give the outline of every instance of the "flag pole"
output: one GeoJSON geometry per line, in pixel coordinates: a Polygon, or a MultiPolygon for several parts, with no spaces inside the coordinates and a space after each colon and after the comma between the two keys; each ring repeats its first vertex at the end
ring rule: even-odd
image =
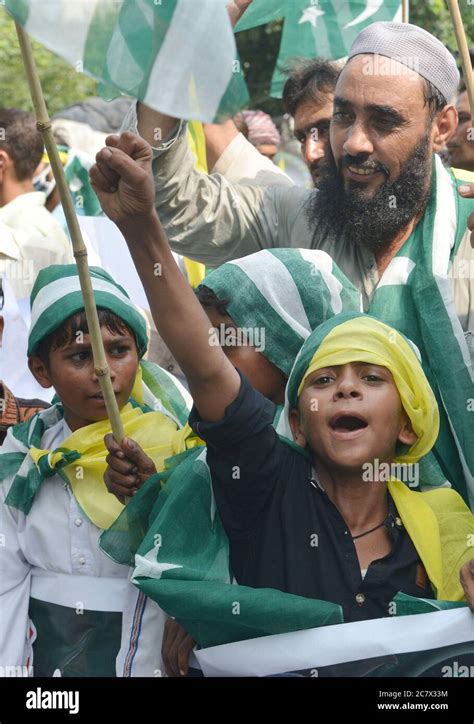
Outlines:
{"type": "Polygon", "coordinates": [[[402,22],[407,23],[409,22],[409,0],[402,0],[402,22]]]}
{"type": "Polygon", "coordinates": [[[124,438],[124,432],[119,410],[113,389],[105,354],[87,259],[87,251],[82,235],[54,138],[37,69],[28,35],[19,23],[15,21],[16,29],[37,121],[37,129],[41,133],[48,155],[64,211],[71,239],[84,301],[85,311],[91,342],[94,363],[114,437],[119,442],[124,438]]]}
{"type": "Polygon", "coordinates": [[[462,65],[463,73],[467,91],[470,106],[472,126],[474,126],[474,85],[473,70],[463,23],[457,0],[447,0],[454,28],[457,43],[462,65]]]}

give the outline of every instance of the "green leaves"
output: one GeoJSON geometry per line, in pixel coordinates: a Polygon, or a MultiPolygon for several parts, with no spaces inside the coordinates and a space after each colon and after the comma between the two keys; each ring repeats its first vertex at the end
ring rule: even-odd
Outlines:
{"type": "MultiPolygon", "coordinates": [[[[33,41],[35,57],[42,83],[48,110],[51,115],[71,104],[97,94],[96,83],[61,60],[39,44],[33,41]]],[[[0,7],[0,104],[5,107],[17,107],[27,110],[32,110],[31,100],[17,39],[13,20],[0,7]]]]}

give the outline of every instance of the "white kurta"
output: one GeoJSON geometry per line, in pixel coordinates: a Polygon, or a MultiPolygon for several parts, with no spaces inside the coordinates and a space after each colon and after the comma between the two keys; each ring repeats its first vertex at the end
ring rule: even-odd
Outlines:
{"type": "Polygon", "coordinates": [[[68,264],[74,262],[71,244],[60,224],[45,207],[46,197],[41,191],[22,194],[4,206],[0,208],[0,273],[9,279],[17,300],[29,297],[36,277],[40,270],[52,264],[68,264]]]}
{"type": "MultiPolygon", "coordinates": [[[[12,482],[12,477],[6,478],[0,489],[0,667],[31,665],[32,645],[35,633],[28,616],[29,597],[81,610],[122,612],[128,581],[129,568],[116,563],[107,557],[98,546],[98,539],[102,531],[91,523],[79,507],[68,486],[57,474],[42,483],[28,515],[4,503],[12,482]]],[[[54,449],[72,433],[63,419],[44,432],[41,444],[43,449],[54,449]]],[[[2,451],[8,451],[8,438],[2,451]]]]}

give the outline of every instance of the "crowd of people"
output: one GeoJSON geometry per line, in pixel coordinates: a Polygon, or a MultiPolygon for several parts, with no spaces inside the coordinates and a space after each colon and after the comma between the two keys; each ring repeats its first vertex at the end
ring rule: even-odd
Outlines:
{"type": "MultiPolygon", "coordinates": [[[[38,676],[199,676],[191,655],[196,647],[319,626],[333,610],[336,621],[357,622],[390,616],[398,592],[417,599],[464,603],[474,612],[474,387],[474,138],[468,96],[453,56],[439,40],[414,24],[372,23],[357,36],[345,65],[317,59],[295,62],[283,90],[283,106],[311,178],[311,189],[297,184],[279,161],[280,134],[272,119],[260,110],[244,111],[220,124],[204,124],[205,155],[200,155],[192,125],[134,102],[123,107],[120,134],[95,137],[84,152],[59,122],[56,135],[78,214],[106,216],[122,234],[146,295],[147,306],[134,304],[123,285],[96,264],[89,270],[107,362],[125,433],[122,442],[112,436],[95,364],[79,279],[48,159],[32,115],[16,108],[0,111],[0,299],[30,300],[27,364],[37,388],[54,393],[44,400],[19,398],[0,376],[0,664],[38,676]]],[[[11,320],[0,311],[0,334],[11,320]]]]}

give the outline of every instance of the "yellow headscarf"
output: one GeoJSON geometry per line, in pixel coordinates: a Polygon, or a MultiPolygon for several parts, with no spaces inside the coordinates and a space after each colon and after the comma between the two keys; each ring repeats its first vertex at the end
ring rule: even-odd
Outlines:
{"type": "Polygon", "coordinates": [[[409,450],[395,457],[397,462],[414,463],[429,452],[436,440],[439,429],[439,412],[435,397],[421,366],[415,350],[402,334],[382,322],[367,315],[349,314],[337,316],[314,331],[305,343],[295,364],[288,383],[289,391],[297,385],[297,396],[300,396],[306,378],[315,371],[324,367],[342,365],[353,362],[365,362],[385,367],[391,372],[404,409],[418,438],[409,450]]]}

